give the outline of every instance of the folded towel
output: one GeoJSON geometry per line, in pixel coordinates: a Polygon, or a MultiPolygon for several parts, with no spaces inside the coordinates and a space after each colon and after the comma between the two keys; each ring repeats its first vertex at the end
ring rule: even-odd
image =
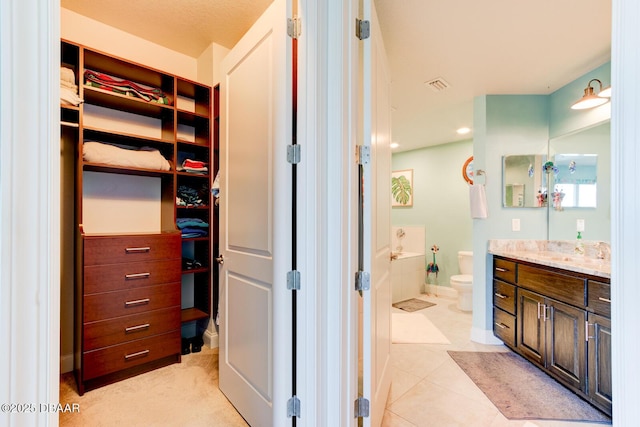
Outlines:
{"type": "Polygon", "coordinates": [[[482,219],[487,218],[487,204],[484,184],[473,183],[475,184],[469,186],[470,192],[469,191],[470,199],[470,206],[471,218],[478,218],[482,219]]]}

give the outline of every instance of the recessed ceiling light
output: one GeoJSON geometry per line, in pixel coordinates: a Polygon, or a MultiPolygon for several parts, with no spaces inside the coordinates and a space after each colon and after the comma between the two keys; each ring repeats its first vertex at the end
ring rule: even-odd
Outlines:
{"type": "Polygon", "coordinates": [[[390,148],[394,149],[395,148],[399,147],[399,144],[396,142],[394,142],[390,144],[390,148]]]}
{"type": "Polygon", "coordinates": [[[462,135],[470,133],[471,129],[467,127],[462,127],[458,129],[457,130],[456,132],[461,135],[462,135]]]}

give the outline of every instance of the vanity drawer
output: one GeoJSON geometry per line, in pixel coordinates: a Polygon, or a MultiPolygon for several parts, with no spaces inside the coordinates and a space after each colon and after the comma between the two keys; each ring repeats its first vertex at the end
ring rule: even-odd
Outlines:
{"type": "Polygon", "coordinates": [[[506,344],[511,347],[516,347],[516,320],[515,316],[509,314],[498,308],[494,308],[494,324],[493,328],[495,336],[502,340],[506,344]]]}
{"type": "Polygon", "coordinates": [[[87,295],[84,298],[84,323],[145,312],[175,306],[180,306],[181,302],[181,287],[179,282],[173,283],[133,289],[124,291],[119,291],[87,295]]]}
{"type": "Polygon", "coordinates": [[[517,266],[516,262],[502,259],[498,258],[494,258],[494,277],[505,281],[511,283],[516,283],[516,270],[517,266]]]}
{"type": "Polygon", "coordinates": [[[516,315],[516,288],[515,286],[498,280],[494,280],[494,288],[493,305],[511,314],[516,315]]]}
{"type": "Polygon", "coordinates": [[[157,360],[175,354],[178,361],[180,354],[180,330],[169,333],[155,336],[98,350],[90,351],[84,353],[84,365],[83,380],[87,380],[157,360]]]}
{"type": "Polygon", "coordinates": [[[565,303],[581,308],[586,308],[586,280],[584,279],[553,271],[522,264],[518,265],[518,279],[517,284],[522,287],[533,291],[565,303]]]}
{"type": "Polygon", "coordinates": [[[144,261],[181,258],[181,233],[161,233],[160,234],[116,235],[84,236],[84,266],[94,265],[144,261]]]}
{"type": "Polygon", "coordinates": [[[611,314],[610,285],[611,284],[590,280],[588,282],[588,308],[597,314],[610,318],[611,314]]]}
{"type": "Polygon", "coordinates": [[[164,283],[177,282],[181,280],[181,260],[177,258],[172,260],[160,260],[129,263],[94,265],[85,267],[84,272],[84,293],[88,294],[156,285],[164,283]]]}
{"type": "Polygon", "coordinates": [[[94,350],[103,347],[105,347],[169,332],[179,330],[181,325],[181,309],[173,308],[156,310],[143,313],[106,320],[92,322],[84,324],[84,351],[94,350]]]}

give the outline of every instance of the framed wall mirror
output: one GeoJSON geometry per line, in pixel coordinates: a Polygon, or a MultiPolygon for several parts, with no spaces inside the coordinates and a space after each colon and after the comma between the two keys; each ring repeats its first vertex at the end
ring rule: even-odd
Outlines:
{"type": "Polygon", "coordinates": [[[611,220],[610,215],[611,177],[610,122],[607,121],[549,141],[549,158],[554,164],[555,169],[549,176],[550,198],[548,216],[548,240],[569,240],[577,238],[577,220],[584,220],[584,230],[581,234],[585,240],[595,240],[610,241],[610,232],[611,220]]]}
{"type": "Polygon", "coordinates": [[[511,208],[541,208],[547,206],[548,202],[547,176],[543,171],[547,156],[542,154],[530,154],[526,155],[511,155],[503,156],[503,206],[511,208]]]}

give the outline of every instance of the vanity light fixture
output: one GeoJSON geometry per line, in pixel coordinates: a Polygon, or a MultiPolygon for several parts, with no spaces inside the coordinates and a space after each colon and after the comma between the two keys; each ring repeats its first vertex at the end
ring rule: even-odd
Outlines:
{"type": "Polygon", "coordinates": [[[600,97],[607,98],[611,98],[612,90],[611,84],[599,92],[598,95],[600,97]]]}
{"type": "Polygon", "coordinates": [[[603,93],[601,80],[597,79],[591,79],[588,84],[584,91],[583,97],[571,106],[571,109],[579,110],[591,108],[604,104],[610,100],[604,95],[599,95],[603,93]],[[594,82],[598,82],[599,88],[597,95],[594,91],[594,89],[592,86],[594,82]]]}
{"type": "Polygon", "coordinates": [[[468,127],[462,127],[458,129],[457,128],[456,132],[461,135],[467,134],[471,132],[471,129],[468,127]]]}
{"type": "Polygon", "coordinates": [[[390,144],[390,148],[392,149],[396,149],[395,148],[399,147],[399,144],[397,142],[393,142],[390,144]]]}

